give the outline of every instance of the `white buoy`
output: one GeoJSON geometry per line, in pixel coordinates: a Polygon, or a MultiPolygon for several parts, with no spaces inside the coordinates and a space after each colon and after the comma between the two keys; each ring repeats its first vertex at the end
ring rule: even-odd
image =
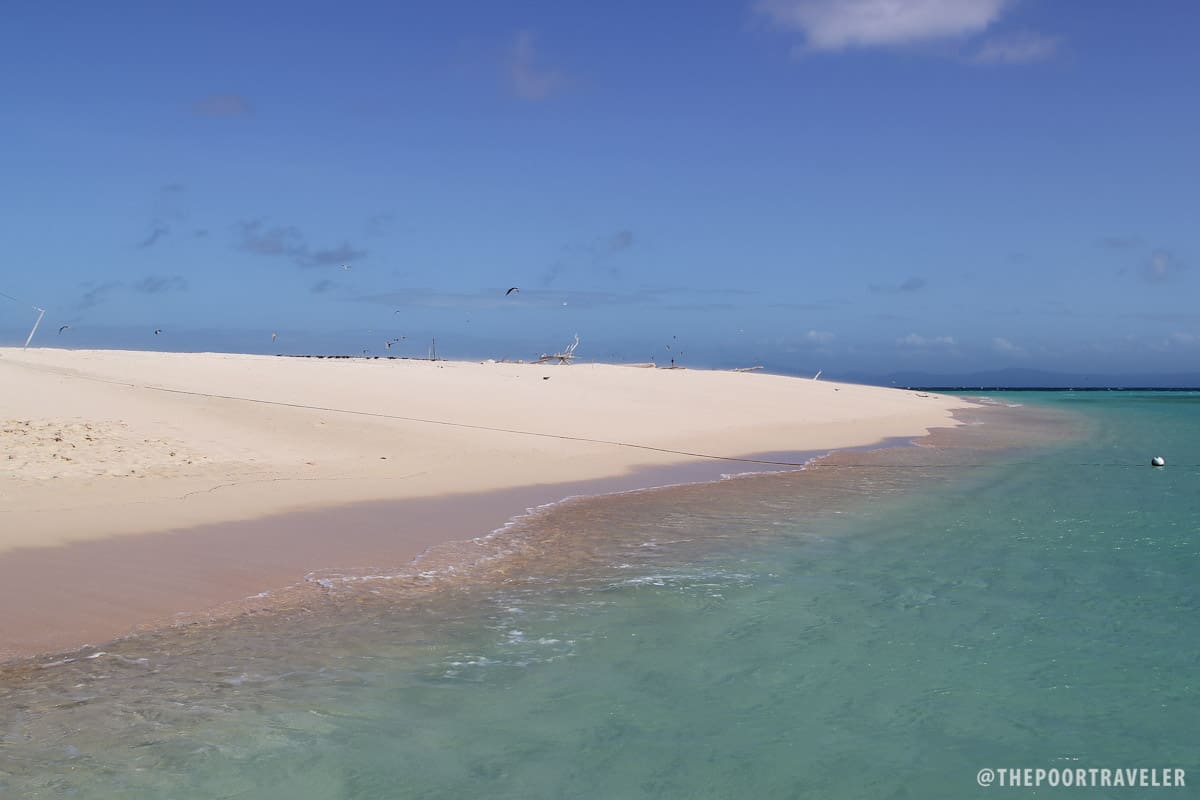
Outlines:
{"type": "Polygon", "coordinates": [[[1151,465],[1155,467],[1162,467],[1165,465],[1165,461],[1163,457],[1159,456],[1154,456],[1151,461],[1151,465]]]}

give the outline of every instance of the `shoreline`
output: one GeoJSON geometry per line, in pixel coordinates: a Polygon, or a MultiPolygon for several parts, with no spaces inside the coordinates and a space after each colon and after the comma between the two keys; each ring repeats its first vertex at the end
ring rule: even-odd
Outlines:
{"type": "MultiPolygon", "coordinates": [[[[738,462],[747,468],[730,473],[731,462],[693,462],[639,469],[627,475],[559,484],[541,484],[474,494],[368,501],[166,531],[75,542],[52,548],[29,547],[0,552],[0,607],[25,609],[23,614],[0,616],[0,669],[46,658],[61,658],[145,633],[270,610],[280,598],[322,586],[322,575],[346,576],[357,571],[415,576],[427,572],[423,562],[434,550],[473,546],[524,524],[540,512],[579,500],[615,499],[628,494],[800,471],[831,456],[912,447],[923,437],[897,437],[868,445],[817,451],[750,454],[738,462]],[[330,542],[328,530],[350,533],[330,542]]],[[[460,563],[441,566],[454,572],[470,565],[460,563]]]]}
{"type": "Polygon", "coordinates": [[[649,370],[603,365],[546,366],[463,362],[343,362],[230,355],[0,349],[0,379],[13,388],[0,402],[8,471],[0,471],[0,603],[21,610],[0,622],[0,661],[11,662],[210,616],[214,608],[232,604],[232,612],[315,571],[405,565],[441,544],[474,541],[535,507],[569,498],[713,480],[726,473],[794,469],[822,453],[877,447],[891,439],[913,440],[954,422],[955,410],[973,406],[960,398],[754,373],[649,370]]]}
{"type": "MultiPolygon", "coordinates": [[[[309,613],[332,603],[327,613],[336,613],[337,602],[361,602],[364,596],[400,597],[458,585],[479,586],[522,570],[571,562],[572,552],[561,552],[561,538],[549,551],[536,544],[531,551],[525,534],[550,516],[618,502],[625,495],[689,490],[741,480],[770,480],[807,472],[815,497],[857,495],[858,466],[873,474],[899,468],[909,483],[939,482],[942,471],[976,467],[1028,446],[1045,446],[1055,439],[1073,440],[1083,434],[1074,421],[1022,407],[1015,409],[973,400],[955,413],[956,426],[934,427],[923,436],[894,438],[870,445],[809,454],[805,465],[728,473],[722,464],[694,463],[647,470],[637,477],[529,487],[480,495],[371,502],[172,532],[85,542],[62,548],[33,548],[0,555],[0,599],[7,608],[29,608],[31,597],[20,592],[21,582],[42,594],[43,607],[52,615],[56,608],[75,621],[75,633],[66,630],[61,618],[52,622],[57,644],[14,651],[13,617],[0,617],[0,670],[34,669],[94,656],[101,646],[110,647],[131,639],[223,624],[259,614],[309,613]],[[399,557],[392,515],[401,508],[412,512],[421,506],[420,519],[435,522],[437,532],[426,543],[409,538],[411,557],[399,557]],[[139,601],[179,603],[189,596],[198,602],[180,613],[163,611],[134,623],[113,613],[128,614],[139,601]],[[62,585],[44,581],[48,571],[63,576],[65,565],[77,571],[65,582],[78,601],[63,608],[62,585]],[[139,579],[139,571],[150,564],[184,571],[147,584],[139,579]],[[257,555],[251,571],[239,570],[247,553],[231,547],[247,543],[247,533],[257,555]],[[354,536],[331,543],[322,523],[353,531],[354,536]],[[125,575],[100,575],[96,569],[103,563],[125,571],[125,575]],[[223,582],[202,572],[234,566],[223,582]],[[92,623],[103,634],[90,636],[78,632],[92,623]],[[323,567],[303,560],[319,552],[323,567]],[[44,558],[64,559],[50,571],[44,558]],[[231,545],[230,559],[213,558],[231,545]],[[129,587],[144,589],[143,596],[128,595],[129,587]],[[81,621],[78,613],[85,608],[94,613],[81,621]],[[281,552],[295,560],[281,564],[281,552]],[[334,554],[347,560],[333,564],[334,554]]],[[[796,458],[797,454],[760,454],[796,458]]]]}

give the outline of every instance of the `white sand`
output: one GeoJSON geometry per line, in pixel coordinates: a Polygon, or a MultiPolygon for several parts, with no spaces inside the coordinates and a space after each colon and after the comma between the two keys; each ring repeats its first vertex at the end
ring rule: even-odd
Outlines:
{"type": "Polygon", "coordinates": [[[0,348],[0,551],[157,531],[376,499],[426,497],[617,476],[639,466],[696,461],[685,453],[732,457],[772,451],[804,451],[870,444],[887,437],[920,435],[932,427],[954,425],[949,412],[966,404],[957,398],[756,373],[650,369],[590,364],[563,366],[388,360],[325,360],[236,355],[0,348]]]}

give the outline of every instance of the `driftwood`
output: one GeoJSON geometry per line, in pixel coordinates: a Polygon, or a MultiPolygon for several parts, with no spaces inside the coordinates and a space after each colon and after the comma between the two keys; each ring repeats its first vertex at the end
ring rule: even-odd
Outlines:
{"type": "Polygon", "coordinates": [[[543,363],[551,361],[556,361],[560,364],[570,364],[574,357],[574,352],[579,343],[579,337],[576,333],[573,343],[562,351],[551,354],[547,354],[543,353],[538,359],[538,363],[543,363]]]}

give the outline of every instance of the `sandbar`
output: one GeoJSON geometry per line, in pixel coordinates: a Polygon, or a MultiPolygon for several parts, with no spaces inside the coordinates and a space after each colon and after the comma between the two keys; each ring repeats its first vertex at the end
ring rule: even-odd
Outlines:
{"type": "Polygon", "coordinates": [[[563,365],[394,359],[315,359],[231,354],[0,348],[0,599],[7,611],[0,626],[0,659],[67,648],[210,605],[299,579],[309,570],[382,558],[403,563],[441,540],[484,535],[527,506],[572,494],[670,482],[667,471],[707,465],[708,477],[763,468],[761,454],[801,454],[857,447],[955,425],[952,412],[969,404],[959,397],[751,372],[646,368],[590,363],[563,365]]]}

